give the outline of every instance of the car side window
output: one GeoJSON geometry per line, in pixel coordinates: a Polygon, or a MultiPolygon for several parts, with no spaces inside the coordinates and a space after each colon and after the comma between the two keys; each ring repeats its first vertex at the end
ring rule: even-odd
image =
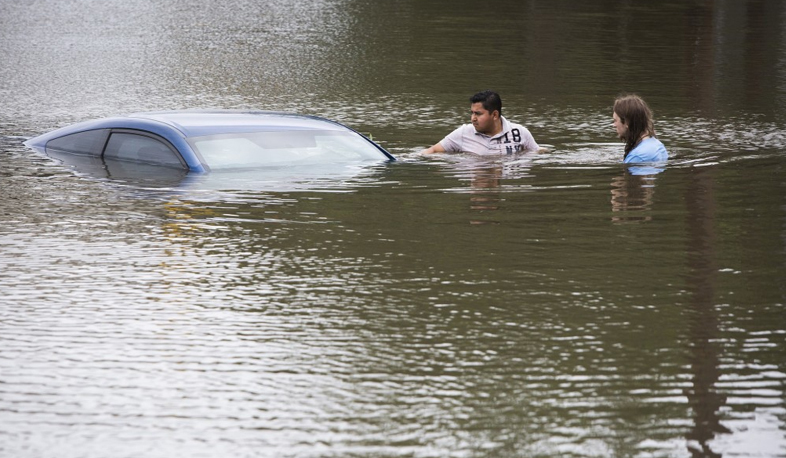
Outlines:
{"type": "Polygon", "coordinates": [[[113,132],[109,137],[104,154],[104,159],[111,159],[180,168],[185,169],[185,165],[178,154],[166,143],[150,136],[124,132],[113,132]]]}
{"type": "Polygon", "coordinates": [[[107,128],[80,132],[50,140],[46,145],[46,149],[55,151],[96,156],[100,156],[107,138],[108,132],[107,128]]]}

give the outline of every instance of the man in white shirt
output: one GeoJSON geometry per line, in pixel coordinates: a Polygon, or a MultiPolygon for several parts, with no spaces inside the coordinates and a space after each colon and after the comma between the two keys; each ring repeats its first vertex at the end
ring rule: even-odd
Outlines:
{"type": "Polygon", "coordinates": [[[500,155],[539,151],[548,151],[544,148],[540,148],[529,131],[520,124],[510,122],[501,115],[502,105],[500,96],[494,91],[484,91],[474,95],[470,98],[471,106],[471,123],[460,126],[438,143],[422,151],[425,154],[445,152],[468,152],[480,155],[500,155]]]}

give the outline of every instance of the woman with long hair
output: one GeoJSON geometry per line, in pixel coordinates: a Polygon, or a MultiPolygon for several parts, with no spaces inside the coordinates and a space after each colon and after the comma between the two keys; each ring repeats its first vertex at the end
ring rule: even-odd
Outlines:
{"type": "Polygon", "coordinates": [[[625,142],[625,151],[623,163],[662,162],[668,160],[668,153],[663,145],[655,136],[652,113],[645,101],[636,95],[619,96],[615,101],[613,109],[613,124],[619,138],[625,142]]]}

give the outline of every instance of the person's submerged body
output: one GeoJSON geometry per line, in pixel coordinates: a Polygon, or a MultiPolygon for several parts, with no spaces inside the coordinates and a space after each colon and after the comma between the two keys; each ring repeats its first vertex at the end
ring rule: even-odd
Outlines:
{"type": "Polygon", "coordinates": [[[510,154],[531,151],[537,151],[539,147],[530,132],[520,124],[510,122],[500,115],[501,130],[497,133],[491,134],[478,131],[474,124],[466,124],[461,126],[448,135],[439,143],[446,152],[467,152],[482,155],[491,155],[510,154]]]}
{"type": "Polygon", "coordinates": [[[622,163],[665,162],[668,158],[668,153],[664,145],[657,138],[651,137],[647,137],[642,140],[629,152],[625,156],[622,163]]]}
{"type": "Polygon", "coordinates": [[[522,125],[508,121],[501,114],[501,100],[498,94],[492,91],[486,91],[475,94],[470,98],[471,106],[471,123],[460,126],[438,143],[422,151],[422,153],[457,152],[467,152],[482,155],[498,155],[537,151],[542,149],[535,141],[531,133],[522,125]]]}

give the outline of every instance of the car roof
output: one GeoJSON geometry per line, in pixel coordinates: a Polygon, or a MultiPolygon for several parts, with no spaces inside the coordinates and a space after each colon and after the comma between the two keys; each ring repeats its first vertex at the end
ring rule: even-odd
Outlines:
{"type": "Polygon", "coordinates": [[[98,129],[139,129],[158,134],[173,142],[180,138],[197,137],[220,134],[291,130],[322,130],[351,131],[355,130],[336,122],[320,117],[281,112],[229,110],[181,110],[174,111],[140,112],[123,116],[95,119],[65,126],[27,140],[26,145],[35,148],[44,148],[47,142],[52,139],[79,132],[98,129]]]}
{"type": "Polygon", "coordinates": [[[184,111],[169,111],[134,113],[127,116],[127,118],[153,121],[165,124],[180,131],[187,137],[194,137],[226,133],[267,131],[272,130],[324,130],[351,131],[352,129],[333,121],[318,117],[281,112],[263,111],[219,110],[186,110],[184,111]]]}

